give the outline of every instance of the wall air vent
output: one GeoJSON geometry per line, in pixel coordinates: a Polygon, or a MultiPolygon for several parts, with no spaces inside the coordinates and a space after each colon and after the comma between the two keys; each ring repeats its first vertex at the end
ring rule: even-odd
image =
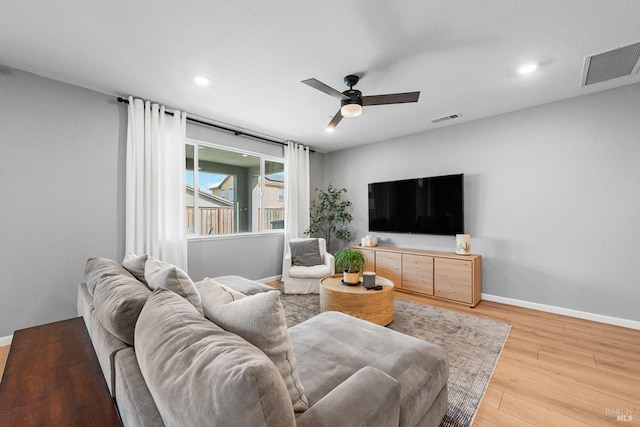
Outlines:
{"type": "Polygon", "coordinates": [[[431,119],[431,122],[435,124],[451,120],[461,118],[462,116],[461,114],[457,113],[449,115],[440,117],[439,118],[431,119]]]}
{"type": "Polygon", "coordinates": [[[640,41],[636,43],[591,56],[586,57],[583,72],[582,83],[582,87],[592,84],[638,73],[640,69],[640,41]]]}

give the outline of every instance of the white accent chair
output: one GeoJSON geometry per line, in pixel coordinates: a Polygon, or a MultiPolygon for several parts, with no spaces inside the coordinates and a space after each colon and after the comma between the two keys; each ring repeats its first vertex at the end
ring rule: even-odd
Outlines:
{"type": "MultiPolygon", "coordinates": [[[[291,251],[288,246],[283,261],[283,265],[282,280],[284,283],[283,289],[285,294],[302,294],[319,293],[320,281],[324,277],[335,274],[335,267],[334,256],[326,251],[326,242],[324,238],[317,238],[320,253],[323,263],[318,265],[308,266],[302,266],[292,265],[291,251]]],[[[310,240],[314,239],[297,238],[290,241],[292,242],[310,240]]]]}

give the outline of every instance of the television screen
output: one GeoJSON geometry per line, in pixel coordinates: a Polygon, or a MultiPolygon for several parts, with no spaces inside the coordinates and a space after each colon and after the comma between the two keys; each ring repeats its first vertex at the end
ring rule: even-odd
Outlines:
{"type": "Polygon", "coordinates": [[[369,231],[446,235],[464,234],[463,179],[463,174],[452,175],[411,179],[386,182],[372,183],[368,185],[369,199],[369,231]]]}

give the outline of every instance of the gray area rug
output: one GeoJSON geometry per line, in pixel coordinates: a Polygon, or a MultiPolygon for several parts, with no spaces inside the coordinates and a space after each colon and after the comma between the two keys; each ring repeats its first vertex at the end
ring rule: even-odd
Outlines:
{"type": "MultiPolygon", "coordinates": [[[[448,393],[449,407],[440,427],[461,427],[470,425],[478,409],[510,329],[510,325],[463,314],[402,299],[395,298],[395,320],[387,327],[420,339],[437,344],[446,349],[449,355],[450,375],[448,382],[448,393]]],[[[282,294],[281,298],[286,314],[289,327],[301,322],[319,313],[319,295],[286,295],[282,294]]]]}

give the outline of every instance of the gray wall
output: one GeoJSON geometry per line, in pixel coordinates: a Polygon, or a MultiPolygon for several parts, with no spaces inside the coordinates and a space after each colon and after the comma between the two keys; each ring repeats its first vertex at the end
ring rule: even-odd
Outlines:
{"type": "MultiPolygon", "coordinates": [[[[459,125],[442,128],[416,135],[328,154],[325,159],[325,181],[346,188],[353,203],[356,237],[363,237],[368,229],[367,186],[369,182],[458,173],[465,173],[465,229],[471,236],[472,252],[483,256],[483,293],[630,320],[640,321],[640,263],[636,257],[640,232],[640,86],[636,84],[459,125]]],[[[379,233],[382,243],[402,247],[455,251],[455,237],[390,234],[379,233]]]]}
{"type": "Polygon", "coordinates": [[[12,69],[0,68],[0,199],[2,203],[0,218],[0,337],[12,334],[14,330],[76,316],[76,287],[82,280],[85,261],[90,255],[122,260],[124,249],[124,170],[126,131],[126,108],[116,102],[113,97],[12,69]]]}
{"type": "MultiPolygon", "coordinates": [[[[76,286],[82,282],[85,261],[91,255],[121,260],[124,254],[124,216],[127,107],[116,101],[114,97],[13,69],[0,66],[0,238],[0,337],[11,335],[15,330],[76,316],[76,286]]],[[[242,274],[255,279],[281,275],[283,236],[277,233],[269,236],[249,237],[189,242],[189,269],[197,280],[207,275],[242,274]]],[[[282,157],[283,147],[237,137],[188,123],[187,136],[265,154],[282,157]]],[[[322,184],[322,154],[314,154],[311,159],[312,187],[322,184]]]]}

